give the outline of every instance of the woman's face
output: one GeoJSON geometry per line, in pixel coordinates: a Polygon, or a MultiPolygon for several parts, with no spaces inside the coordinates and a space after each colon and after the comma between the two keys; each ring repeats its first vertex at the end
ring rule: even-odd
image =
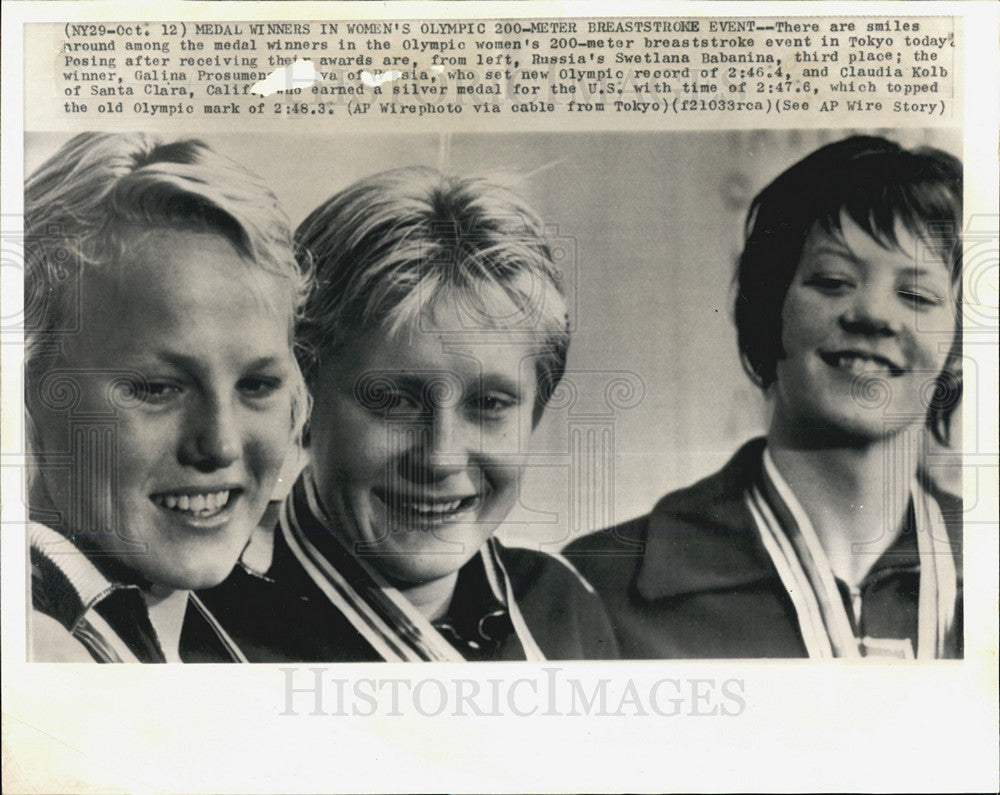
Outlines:
{"type": "Polygon", "coordinates": [[[313,387],[314,404],[310,424],[312,462],[321,498],[339,530],[349,535],[355,553],[371,562],[383,575],[404,586],[436,580],[458,571],[491,536],[517,500],[536,391],[533,348],[509,332],[494,330],[465,331],[444,313],[424,314],[415,327],[388,340],[380,330],[361,334],[320,365],[313,387]]]}
{"type": "Polygon", "coordinates": [[[275,279],[247,264],[224,236],[159,229],[135,238],[127,260],[107,274],[91,274],[84,284],[81,333],[67,337],[60,364],[40,379],[32,413],[37,425],[45,486],[62,524],[151,583],[167,589],[195,589],[219,584],[232,568],[265,509],[290,442],[294,361],[289,342],[291,300],[275,279]]]}
{"type": "Polygon", "coordinates": [[[898,248],[885,248],[844,214],[841,218],[841,235],[827,233],[817,222],[805,241],[798,267],[788,291],[782,311],[782,343],[786,356],[777,363],[775,422],[804,434],[818,432],[821,436],[878,439],[925,421],[934,383],[942,371],[956,332],[950,274],[942,258],[897,222],[898,248]]]}

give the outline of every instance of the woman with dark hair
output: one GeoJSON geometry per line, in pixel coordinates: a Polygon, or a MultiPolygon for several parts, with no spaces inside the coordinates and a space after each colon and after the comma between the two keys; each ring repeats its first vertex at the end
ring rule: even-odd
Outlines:
{"type": "Polygon", "coordinates": [[[773,402],[768,437],[748,442],[720,472],[662,499],[649,516],[574,542],[565,553],[604,596],[626,657],[958,657],[962,656],[961,507],[958,499],[936,488],[917,465],[928,434],[948,445],[949,420],[961,397],[961,274],[962,166],[956,158],[932,148],[909,151],[878,137],[852,137],[819,149],[780,175],[755,198],[748,214],[745,243],[737,273],[736,321],[743,367],[773,402]]]}

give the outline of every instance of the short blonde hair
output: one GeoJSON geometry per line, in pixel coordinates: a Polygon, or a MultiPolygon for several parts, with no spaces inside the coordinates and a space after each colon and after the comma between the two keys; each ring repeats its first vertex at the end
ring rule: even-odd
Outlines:
{"type": "MultiPolygon", "coordinates": [[[[30,391],[50,364],[60,336],[76,331],[81,282],[91,273],[126,263],[126,242],[137,232],[167,228],[222,234],[242,254],[249,267],[258,267],[286,286],[294,315],[302,305],[308,285],[308,271],[295,259],[288,221],[273,193],[259,177],[195,139],[165,143],[155,136],[139,133],[90,133],[77,134],[27,179],[25,186],[25,255],[24,300],[26,389],[30,391]]],[[[300,430],[308,410],[308,397],[300,376],[293,390],[293,429],[300,430]]],[[[30,415],[28,423],[29,445],[35,443],[30,415]]]]}
{"type": "Polygon", "coordinates": [[[295,231],[299,256],[315,267],[315,279],[296,331],[300,363],[308,384],[314,381],[320,357],[335,352],[358,332],[380,326],[390,337],[416,321],[424,311],[447,297],[457,301],[474,326],[494,326],[517,332],[540,348],[535,367],[538,384],[535,423],[562,377],[569,344],[569,328],[564,288],[538,215],[521,197],[499,184],[480,178],[449,176],[424,166],[388,170],[352,184],[319,206],[295,231]]]}

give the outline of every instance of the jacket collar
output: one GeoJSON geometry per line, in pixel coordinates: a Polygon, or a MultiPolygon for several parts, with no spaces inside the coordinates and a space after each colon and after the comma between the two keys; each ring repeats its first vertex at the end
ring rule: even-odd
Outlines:
{"type": "MultiPolygon", "coordinates": [[[[502,614],[506,615],[508,611],[507,599],[502,586],[494,577],[489,576],[486,557],[481,553],[474,556],[460,569],[451,605],[441,621],[464,631],[479,624],[481,618],[502,614]]],[[[263,534],[255,534],[242,558],[243,568],[255,576],[281,583],[298,581],[300,566],[281,532],[272,532],[266,540],[263,534]]],[[[305,518],[305,525],[315,531],[321,525],[326,529],[327,520],[313,515],[305,502],[298,505],[300,515],[305,518]]],[[[486,543],[493,548],[493,556],[501,567],[504,548],[494,537],[486,543]]],[[[337,545],[331,550],[337,554],[330,560],[354,560],[354,556],[337,545]]],[[[316,536],[322,541],[332,531],[325,529],[316,536]]],[[[294,499],[295,488],[302,488],[298,482],[286,499],[294,499]]],[[[306,475],[299,475],[304,482],[306,475]]]]}
{"type": "Polygon", "coordinates": [[[95,561],[61,533],[37,522],[29,522],[28,533],[31,553],[33,598],[38,608],[59,621],[66,628],[72,630],[86,613],[112,593],[119,590],[132,590],[139,597],[139,586],[110,578],[106,573],[115,570],[113,562],[105,559],[100,569],[95,561]]]}
{"type": "MultiPolygon", "coordinates": [[[[745,489],[759,478],[765,439],[757,438],[746,443],[720,471],[687,488],[667,495],[654,508],[648,518],[645,552],[634,580],[634,591],[642,598],[649,601],[709,591],[724,591],[780,578],[766,550],[744,499],[745,489]]],[[[959,499],[940,489],[923,473],[920,478],[929,494],[941,507],[955,554],[958,588],[962,588],[962,533],[960,519],[962,507],[959,499]]],[[[915,543],[904,533],[883,556],[886,565],[904,560],[919,566],[915,543]]]]}
{"type": "Polygon", "coordinates": [[[723,591],[774,578],[777,574],[763,545],[744,500],[744,490],[758,477],[765,440],[760,438],[747,442],[720,471],[687,488],[667,495],[655,506],[648,519],[646,549],[633,585],[640,597],[648,601],[707,591],[723,591]]]}

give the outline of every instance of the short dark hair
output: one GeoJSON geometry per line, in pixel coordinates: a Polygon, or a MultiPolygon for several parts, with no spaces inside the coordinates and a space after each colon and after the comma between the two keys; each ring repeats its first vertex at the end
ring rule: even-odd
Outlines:
{"type": "Polygon", "coordinates": [[[781,343],[783,306],[808,234],[817,222],[827,233],[839,233],[843,213],[880,244],[899,248],[894,227],[898,221],[912,234],[930,244],[949,269],[954,294],[956,325],[954,341],[929,403],[927,423],[938,442],[948,445],[950,418],[962,395],[961,349],[961,240],[963,177],[961,160],[932,147],[909,150],[880,137],[855,136],[821,147],[785,171],[759,193],[750,204],[745,226],[745,243],[736,274],[735,319],[742,365],[749,376],[763,390],[775,382],[777,361],[785,355],[781,343]]]}

